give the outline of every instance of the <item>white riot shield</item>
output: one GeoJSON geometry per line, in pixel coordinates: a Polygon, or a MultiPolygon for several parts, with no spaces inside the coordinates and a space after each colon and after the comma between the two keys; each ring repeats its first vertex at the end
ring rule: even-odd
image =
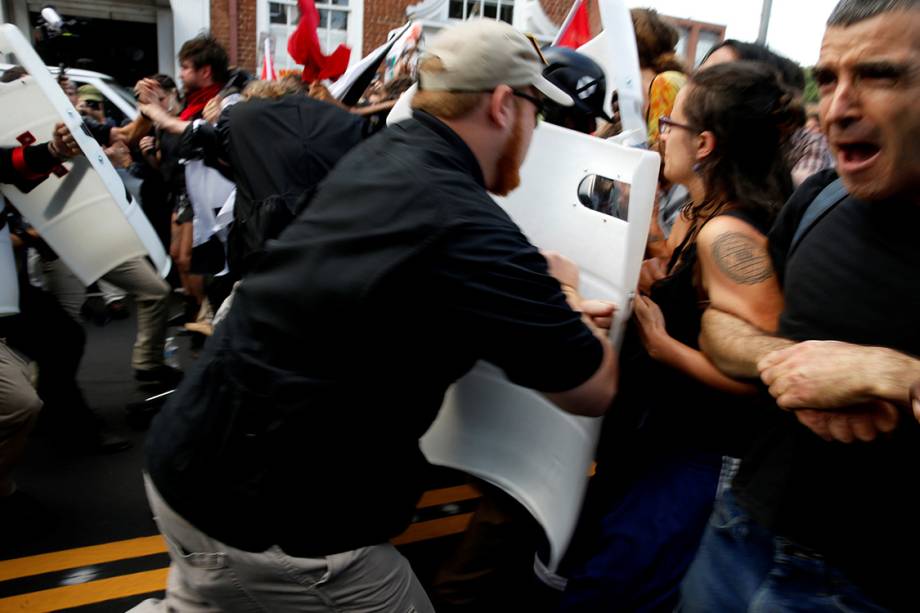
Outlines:
{"type": "Polygon", "coordinates": [[[642,112],[643,98],[642,84],[635,35],[629,11],[622,0],[599,0],[598,4],[603,30],[593,39],[579,48],[578,51],[590,57],[603,67],[606,76],[607,94],[604,104],[605,113],[611,113],[610,97],[613,90],[617,91],[623,134],[619,141],[627,145],[637,145],[647,142],[647,126],[642,112]]]}
{"type": "MultiPolygon", "coordinates": [[[[523,171],[521,187],[499,201],[535,246],[559,252],[573,259],[581,269],[580,292],[586,297],[612,301],[619,305],[610,339],[618,348],[628,319],[646,245],[658,175],[659,157],[655,153],[626,147],[544,123],[537,128],[523,171]],[[584,207],[578,199],[579,189],[594,174],[620,183],[620,198],[628,202],[628,222],[584,207]]],[[[542,394],[510,383],[496,367],[482,362],[450,389],[438,417],[420,443],[429,462],[462,470],[503,488],[528,509],[544,528],[550,547],[549,570],[554,571],[566,550],[577,521],[600,428],[600,419],[579,417],[562,412],[542,394]]]]}
{"type": "Polygon", "coordinates": [[[54,123],[64,122],[85,154],[63,164],[68,171],[63,177],[52,175],[29,193],[24,194],[12,185],[2,185],[2,192],[83,283],[90,284],[116,266],[135,257],[149,255],[162,276],[168,273],[170,262],[158,237],[136,201],[132,199],[97,142],[84,131],[81,118],[19,30],[14,25],[0,25],[0,53],[14,54],[18,63],[24,66],[30,76],[8,84],[0,84],[0,104],[7,112],[0,114],[0,145],[9,147],[18,146],[17,136],[29,133],[40,143],[51,139],[54,123]]]}

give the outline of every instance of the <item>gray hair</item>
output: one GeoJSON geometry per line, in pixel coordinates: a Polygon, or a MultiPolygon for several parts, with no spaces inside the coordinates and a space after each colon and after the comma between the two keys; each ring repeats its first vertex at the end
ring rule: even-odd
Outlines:
{"type": "Polygon", "coordinates": [[[882,14],[895,11],[903,11],[920,8],[920,0],[840,0],[828,19],[827,26],[846,27],[882,14]]]}

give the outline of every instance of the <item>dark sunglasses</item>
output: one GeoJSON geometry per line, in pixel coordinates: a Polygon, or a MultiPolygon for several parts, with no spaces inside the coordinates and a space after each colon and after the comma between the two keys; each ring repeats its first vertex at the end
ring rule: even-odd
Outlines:
{"type": "Polygon", "coordinates": [[[535,107],[535,118],[536,122],[542,120],[546,112],[546,105],[545,100],[536,96],[514,89],[512,89],[512,94],[517,97],[524,99],[532,103],[535,107]]]}
{"type": "Polygon", "coordinates": [[[667,116],[662,116],[659,118],[658,129],[660,135],[668,134],[672,127],[683,129],[696,133],[702,132],[694,126],[673,121],[667,116]]]}
{"type": "Polygon", "coordinates": [[[83,100],[82,102],[86,107],[94,110],[98,110],[101,108],[102,104],[100,101],[92,100],[83,100]]]}

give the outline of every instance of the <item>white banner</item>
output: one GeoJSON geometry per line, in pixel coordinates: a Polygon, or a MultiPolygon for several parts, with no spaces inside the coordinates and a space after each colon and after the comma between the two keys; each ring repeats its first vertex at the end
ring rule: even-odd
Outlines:
{"type": "Polygon", "coordinates": [[[381,63],[384,57],[399,40],[406,35],[412,25],[411,21],[402,28],[397,35],[387,41],[371,52],[356,64],[350,68],[328,88],[331,95],[338,100],[342,100],[359,77],[367,71],[372,65],[381,63]]]}

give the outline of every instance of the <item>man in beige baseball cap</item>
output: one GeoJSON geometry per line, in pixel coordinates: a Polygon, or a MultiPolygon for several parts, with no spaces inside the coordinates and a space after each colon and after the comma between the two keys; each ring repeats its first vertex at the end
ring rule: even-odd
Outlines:
{"type": "Polygon", "coordinates": [[[100,123],[105,123],[106,119],[104,104],[104,98],[99,90],[94,85],[86,84],[77,88],[78,102],[76,106],[77,111],[82,115],[91,117],[100,123]]]}
{"type": "Polygon", "coordinates": [[[574,103],[569,95],[541,75],[544,63],[531,40],[504,22],[491,19],[473,19],[443,31],[432,40],[425,53],[420,71],[420,89],[430,91],[475,92],[490,92],[502,84],[513,87],[532,86],[542,94],[563,106],[570,106],[574,103]],[[440,69],[435,69],[432,64],[425,64],[425,59],[440,59],[440,69]]]}
{"type": "Polygon", "coordinates": [[[544,96],[563,106],[570,106],[574,103],[568,94],[542,76],[544,63],[532,41],[507,23],[490,19],[472,19],[442,31],[432,38],[420,60],[418,90],[411,103],[413,110],[426,112],[447,125],[466,143],[476,157],[483,172],[488,191],[504,196],[520,184],[519,169],[525,158],[537,120],[542,113],[542,101],[544,96]]]}
{"type": "Polygon", "coordinates": [[[472,20],[435,36],[420,66],[421,88],[413,100],[413,115],[356,146],[334,166],[307,207],[265,251],[264,258],[240,286],[232,308],[199,360],[209,366],[188,376],[163,409],[148,435],[147,491],[159,527],[171,545],[170,583],[164,600],[135,610],[362,612],[434,612],[434,608],[408,561],[389,542],[409,527],[429,473],[418,440],[435,419],[448,386],[484,359],[502,369],[513,383],[547,393],[563,412],[598,416],[610,405],[616,386],[616,361],[603,327],[609,327],[612,306],[579,298],[577,267],[556,256],[542,256],[489,194],[513,190],[536,123],[543,94],[564,105],[566,97],[542,79],[539,55],[526,38],[504,23],[472,20]]]}

